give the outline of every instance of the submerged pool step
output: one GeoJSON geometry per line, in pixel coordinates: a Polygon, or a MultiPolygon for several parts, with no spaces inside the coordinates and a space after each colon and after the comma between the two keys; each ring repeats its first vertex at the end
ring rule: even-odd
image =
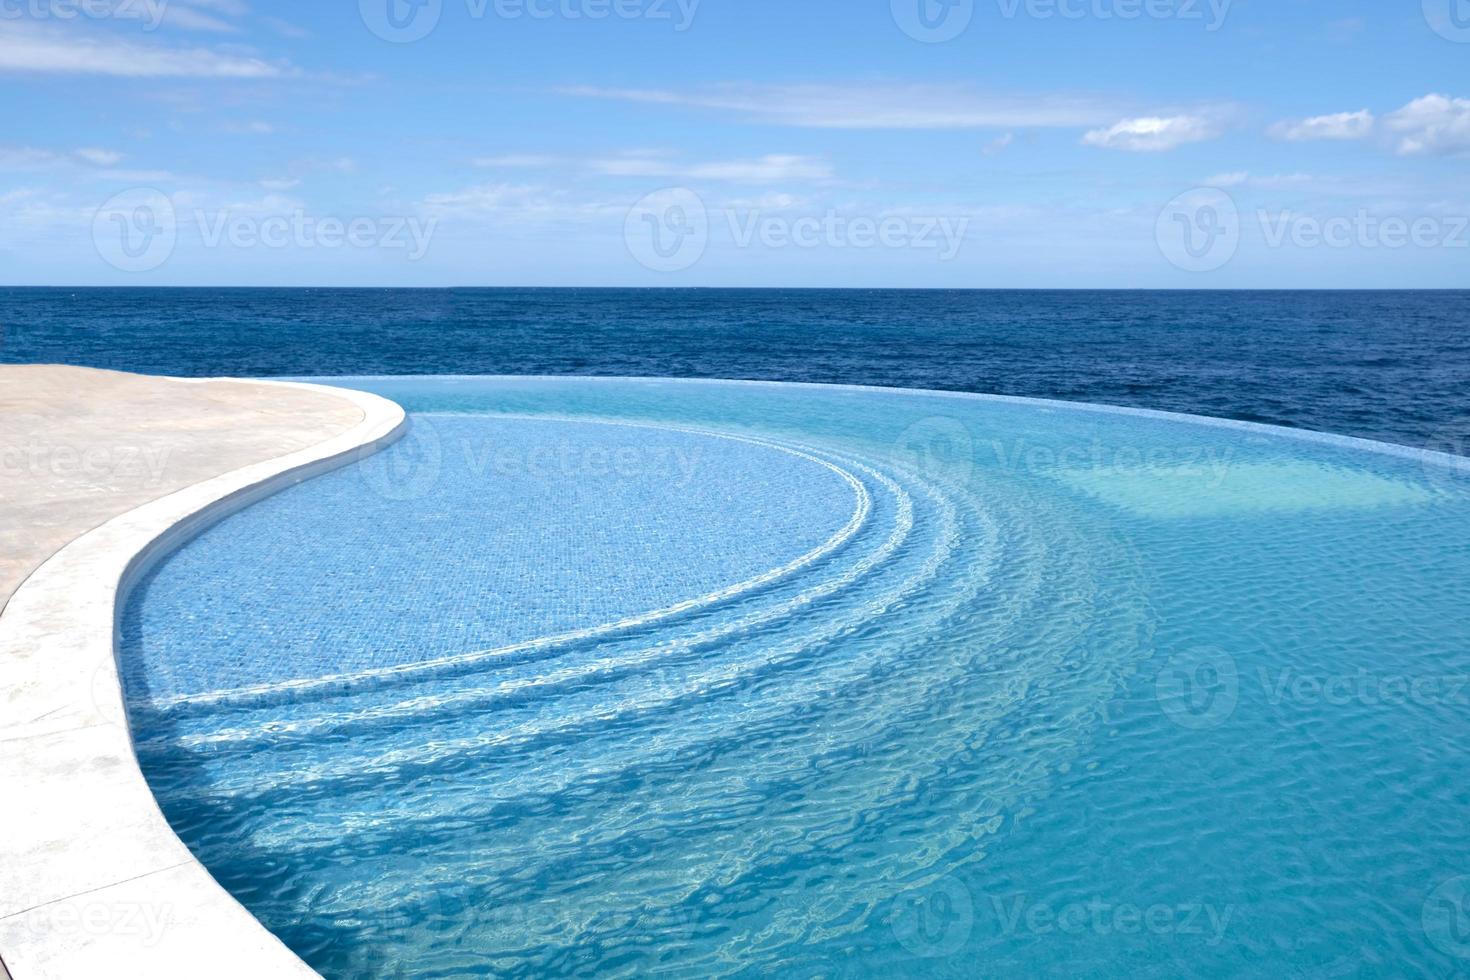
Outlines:
{"type": "MultiPolygon", "coordinates": [[[[644,765],[658,766],[685,753],[699,753],[731,731],[748,734],[764,724],[786,725],[795,712],[822,710],[830,702],[866,706],[877,694],[878,706],[865,714],[863,723],[877,738],[888,716],[906,699],[883,694],[885,680],[871,672],[882,668],[884,658],[901,664],[901,637],[889,636],[872,655],[793,674],[793,683],[782,682],[750,695],[753,700],[721,699],[700,705],[698,732],[691,732],[688,720],[677,713],[662,719],[639,718],[636,725],[601,732],[601,742],[573,741],[504,759],[494,767],[495,778],[484,785],[474,785],[491,762],[485,759],[481,767],[425,773],[415,779],[433,786],[438,805],[428,820],[445,819],[456,825],[486,820],[494,806],[585,788],[593,777],[612,779],[644,765]],[[467,783],[463,809],[443,806],[459,796],[448,785],[462,777],[467,783]],[[608,741],[618,742],[615,753],[598,748],[608,741]]],[[[1028,618],[1026,609],[1016,605],[1018,583],[1008,582],[1002,594],[985,597],[1007,610],[987,613],[963,601],[976,598],[977,587],[960,588],[969,594],[917,622],[906,623],[921,636],[930,628],[942,627],[945,619],[963,610],[999,627],[1010,628],[1028,618]]],[[[350,798],[336,793],[324,809],[335,811],[340,800],[344,819],[353,825],[323,828],[320,840],[341,839],[341,834],[392,826],[398,819],[417,825],[412,803],[388,812],[355,812],[350,798]]],[[[1036,573],[1045,567],[1028,554],[1019,567],[1027,572],[1033,590],[1044,580],[1036,573]]],[[[399,784],[399,791],[411,801],[417,781],[410,779],[399,784]]],[[[975,654],[1003,661],[1002,650],[993,647],[975,654]]],[[[1065,610],[1053,608],[1043,611],[1049,622],[1058,622],[1065,610]]],[[[1004,635],[990,635],[985,643],[1005,643],[1004,635]]],[[[946,678],[939,674],[930,679],[941,686],[946,678]]]]}
{"type": "MultiPolygon", "coordinates": [[[[290,786],[336,779],[346,785],[446,766],[461,757],[469,763],[509,751],[519,751],[604,728],[617,717],[634,718],[652,712],[675,710],[687,699],[732,688],[752,680],[752,672],[778,670],[818,645],[852,633],[933,576],[932,567],[919,579],[900,578],[933,554],[930,545],[913,542],[898,550],[901,557],[872,571],[900,583],[878,593],[889,598],[879,603],[865,591],[835,593],[830,600],[794,619],[778,620],[770,630],[718,645],[710,654],[630,676],[615,688],[596,687],[573,690],[557,697],[510,705],[493,715],[493,729],[485,716],[460,712],[437,713],[415,728],[416,748],[402,749],[401,728],[385,727],[348,740],[323,740],[260,752],[259,763],[265,770],[254,783],[239,784],[240,768],[225,758],[218,765],[233,774],[236,782],[212,784],[207,792],[226,797],[245,793],[290,792],[290,786]],[[372,752],[375,743],[384,746],[377,755],[372,752]]],[[[209,752],[195,753],[191,763],[161,758],[154,772],[155,790],[168,797],[173,776],[197,789],[201,772],[212,767],[209,752]]],[[[932,522],[940,528],[952,528],[952,516],[932,522]]],[[[935,505],[945,505],[942,496],[934,496],[935,505]]]]}
{"type": "MultiPolygon", "coordinates": [[[[412,837],[420,853],[441,857],[431,865],[457,868],[455,876],[434,884],[451,891],[473,881],[487,894],[513,901],[516,882],[540,876],[576,875],[576,864],[593,855],[603,867],[626,856],[630,880],[607,885],[620,904],[665,901],[680,882],[686,895],[714,875],[726,889],[798,838],[805,854],[824,836],[851,861],[853,836],[883,826],[885,840],[906,839],[890,822],[902,819],[916,792],[935,793],[927,774],[953,770],[956,756],[970,755],[976,768],[999,756],[1001,742],[1019,742],[1064,755],[1080,724],[1074,716],[1036,717],[1040,705],[1024,697],[1037,683],[1059,689],[1071,711],[1091,711],[1110,689],[1113,673],[1099,668],[1082,691],[1066,692],[1057,675],[1070,681],[1078,672],[1059,662],[1033,675],[1034,664],[1020,656],[1004,667],[984,672],[951,666],[897,679],[885,688],[888,722],[865,714],[862,698],[836,697],[817,725],[778,724],[764,735],[748,728],[705,766],[668,765],[645,780],[620,780],[617,793],[585,792],[559,805],[554,797],[527,797],[492,820],[483,800],[478,823],[469,809],[445,813],[441,786],[431,797],[438,805],[430,815],[391,811],[365,826],[321,826],[319,861],[391,850],[412,837]],[[702,873],[697,865],[663,869],[664,880],[647,872],[647,842],[697,828],[698,850],[725,854],[702,873]],[[771,803],[772,788],[787,782],[778,810],[763,814],[745,811],[771,803]],[[841,750],[822,752],[825,738],[840,746],[857,742],[865,748],[840,762],[841,750]],[[972,722],[959,726],[954,711],[963,706],[972,722]],[[994,708],[985,710],[976,697],[983,688],[994,708]]],[[[1045,632],[1064,645],[1104,626],[1118,646],[1101,659],[1127,654],[1132,626],[1114,604],[1105,623],[1066,613],[1075,595],[1005,621],[1019,631],[1013,646],[977,649],[970,662],[995,654],[1035,649],[1027,638],[1045,632]]],[[[963,806],[941,811],[975,815],[976,824],[924,827],[924,850],[993,829],[1007,792],[1048,777],[1045,765],[1016,763],[1016,771],[995,784],[948,788],[970,797],[963,806]]],[[[256,834],[256,845],[306,861],[288,819],[256,834]]],[[[429,885],[421,879],[398,879],[399,901],[410,907],[429,885]]],[[[902,862],[891,852],[876,859],[874,880],[900,873],[902,862]]],[[[544,769],[562,770],[561,760],[547,759],[544,769]]],[[[1130,617],[1147,616],[1135,603],[1130,617]]]]}
{"type": "Polygon", "coordinates": [[[150,756],[176,751],[223,752],[251,750],[264,744],[278,748],[296,741],[370,730],[382,724],[432,724],[438,714],[485,709],[538,697],[553,697],[580,684],[605,683],[632,672],[671,664],[715,645],[734,641],[764,627],[845,599],[845,593],[870,575],[882,572],[914,531],[913,502],[906,491],[880,472],[871,471],[875,487],[883,491],[872,521],[859,538],[808,573],[761,594],[748,596],[729,605],[704,609],[677,623],[652,625],[618,638],[586,641],[533,660],[482,663],[476,671],[449,678],[435,676],[303,701],[284,706],[216,704],[212,713],[194,712],[165,724],[153,718],[155,734],[139,743],[139,750],[150,756]]]}

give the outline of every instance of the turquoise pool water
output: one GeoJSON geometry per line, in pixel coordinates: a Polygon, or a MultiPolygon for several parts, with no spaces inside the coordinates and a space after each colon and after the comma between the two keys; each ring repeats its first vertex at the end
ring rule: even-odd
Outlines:
{"type": "Polygon", "coordinates": [[[218,524],[162,562],[129,599],[119,649],[137,750],[177,832],[246,906],[326,977],[627,976],[1445,975],[1470,966],[1470,471],[1451,459],[1276,430],[1044,403],[857,389],[657,381],[411,378],[332,380],[387,395],[411,411],[410,435],[386,452],[285,491],[218,524]]]}

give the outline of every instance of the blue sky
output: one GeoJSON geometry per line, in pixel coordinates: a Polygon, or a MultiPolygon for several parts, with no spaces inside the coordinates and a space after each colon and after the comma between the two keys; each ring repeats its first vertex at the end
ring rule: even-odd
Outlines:
{"type": "Polygon", "coordinates": [[[1470,0],[1058,0],[319,0],[0,0],[0,281],[11,284],[350,285],[642,285],[1009,287],[1467,287],[1470,266],[1470,0]]]}

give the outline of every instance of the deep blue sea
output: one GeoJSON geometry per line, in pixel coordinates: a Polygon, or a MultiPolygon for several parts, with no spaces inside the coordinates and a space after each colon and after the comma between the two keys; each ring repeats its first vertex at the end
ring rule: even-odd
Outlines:
{"type": "Polygon", "coordinates": [[[1421,446],[1439,440],[1470,411],[1470,292],[1181,292],[603,289],[485,289],[441,290],[0,288],[0,362],[58,362],[182,376],[232,375],[521,374],[702,377],[833,382],[999,393],[1145,407],[1302,427],[1421,446]]]}

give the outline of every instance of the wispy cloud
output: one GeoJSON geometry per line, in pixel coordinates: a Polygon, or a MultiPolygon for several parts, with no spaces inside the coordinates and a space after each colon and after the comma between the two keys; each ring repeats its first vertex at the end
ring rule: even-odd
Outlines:
{"type": "Polygon", "coordinates": [[[539,168],[557,166],[563,162],[559,157],[548,155],[526,154],[507,154],[505,155],[480,157],[473,160],[474,166],[482,168],[539,168]]]}
{"type": "Polygon", "coordinates": [[[561,94],[655,105],[713,110],[737,114],[753,121],[784,126],[841,129],[933,129],[1073,127],[1098,125],[1117,113],[1086,97],[1058,95],[1011,95],[986,93],[966,86],[909,84],[859,85],[730,85],[695,91],[607,88],[580,86],[557,89],[561,94]]]}
{"type": "Polygon", "coordinates": [[[196,47],[188,48],[149,44],[100,35],[77,36],[0,19],[0,72],[100,75],[137,78],[183,77],[250,79],[279,78],[295,72],[289,67],[245,54],[196,47]]]}
{"type": "Polygon", "coordinates": [[[215,33],[234,33],[239,31],[239,26],[217,16],[175,1],[162,6],[163,12],[162,21],[165,26],[179,29],[215,33]]]}
{"type": "Polygon", "coordinates": [[[1316,186],[1325,183],[1325,179],[1304,173],[1256,175],[1246,171],[1220,173],[1210,177],[1201,182],[1204,186],[1227,188],[1248,186],[1252,188],[1278,190],[1316,186]]]}
{"type": "Polygon", "coordinates": [[[265,121],[256,120],[241,122],[224,122],[219,125],[218,130],[223,133],[231,135],[269,135],[275,133],[275,127],[265,121]]]}
{"type": "Polygon", "coordinates": [[[0,145],[0,169],[19,170],[56,168],[80,161],[95,167],[112,167],[123,159],[123,154],[114,150],[92,147],[79,148],[68,153],[25,146],[12,146],[0,145]]]}
{"type": "Polygon", "coordinates": [[[1183,145],[1215,139],[1223,133],[1223,127],[1218,120],[1202,115],[1177,115],[1168,117],[1155,116],[1124,119],[1109,127],[1092,130],[1084,135],[1083,143],[1091,146],[1133,152],[1161,152],[1171,150],[1183,145]]]}
{"type": "Polygon", "coordinates": [[[1011,146],[1014,141],[1014,134],[1007,133],[991,141],[982,149],[982,153],[987,156],[993,156],[998,155],[1011,146]]]}
{"type": "Polygon", "coordinates": [[[1397,136],[1396,151],[1402,155],[1457,155],[1470,153],[1470,99],[1454,98],[1431,93],[1384,117],[1384,124],[1387,130],[1397,136]]]}
{"type": "Polygon", "coordinates": [[[1368,109],[1355,112],[1346,112],[1279,122],[1270,128],[1269,134],[1276,139],[1295,142],[1323,140],[1353,140],[1365,138],[1373,132],[1376,117],[1368,109]]]}
{"type": "Polygon", "coordinates": [[[1422,209],[1425,195],[1440,196],[1440,187],[1427,187],[1412,179],[1390,175],[1359,177],[1305,173],[1255,173],[1247,171],[1218,173],[1198,182],[1203,186],[1287,193],[1297,200],[1303,197],[1337,200],[1364,200],[1415,202],[1411,205],[1422,209]]]}
{"type": "Polygon", "coordinates": [[[761,183],[794,180],[824,180],[832,177],[832,167],[825,162],[812,157],[774,154],[751,159],[695,163],[685,163],[649,155],[634,155],[592,161],[590,167],[594,173],[608,176],[649,177],[685,180],[708,180],[753,183],[761,183]]]}
{"type": "Polygon", "coordinates": [[[99,148],[83,148],[75,151],[75,156],[86,162],[97,166],[110,167],[122,160],[122,154],[118,152],[99,148]]]}
{"type": "Polygon", "coordinates": [[[769,154],[757,157],[718,161],[689,162],[680,160],[674,153],[651,150],[631,150],[613,155],[588,160],[544,154],[513,154],[475,158],[474,166],[489,169],[539,169],[563,168],[595,176],[653,178],[689,181],[721,181],[739,183],[765,183],[783,181],[813,181],[830,180],[834,170],[828,162],[814,157],[789,154],[769,154]]]}

